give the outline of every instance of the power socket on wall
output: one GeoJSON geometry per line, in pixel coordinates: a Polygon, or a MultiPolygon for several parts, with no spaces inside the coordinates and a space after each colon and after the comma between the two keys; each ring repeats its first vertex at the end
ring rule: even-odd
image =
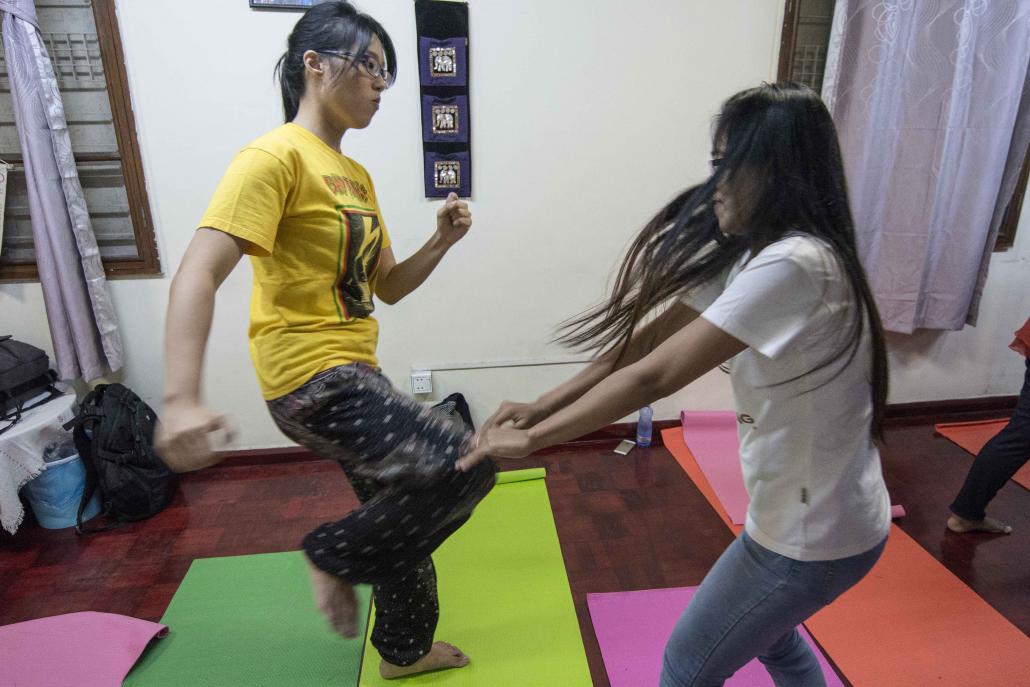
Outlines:
{"type": "Polygon", "coordinates": [[[411,374],[411,385],[412,393],[417,395],[426,394],[431,394],[433,390],[432,387],[432,371],[413,371],[411,374]]]}

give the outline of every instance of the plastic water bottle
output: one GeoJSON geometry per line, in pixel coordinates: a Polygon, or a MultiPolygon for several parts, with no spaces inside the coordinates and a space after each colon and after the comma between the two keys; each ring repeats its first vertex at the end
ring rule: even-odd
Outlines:
{"type": "Polygon", "coordinates": [[[653,411],[650,406],[645,406],[639,410],[639,417],[637,425],[636,444],[640,447],[647,447],[651,445],[652,437],[652,423],[653,411]]]}

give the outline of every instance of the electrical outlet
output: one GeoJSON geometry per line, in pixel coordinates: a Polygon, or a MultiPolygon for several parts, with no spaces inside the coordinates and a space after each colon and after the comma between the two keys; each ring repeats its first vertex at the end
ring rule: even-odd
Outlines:
{"type": "Polygon", "coordinates": [[[426,394],[431,394],[433,390],[432,385],[432,371],[413,371],[411,374],[411,383],[412,393],[417,395],[426,394]]]}

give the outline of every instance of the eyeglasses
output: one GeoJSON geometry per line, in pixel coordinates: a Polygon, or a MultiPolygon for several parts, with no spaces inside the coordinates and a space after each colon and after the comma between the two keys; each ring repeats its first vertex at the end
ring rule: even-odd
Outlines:
{"type": "Polygon", "coordinates": [[[363,72],[373,80],[381,78],[388,88],[392,86],[395,78],[393,74],[386,69],[375,57],[367,53],[356,59],[355,53],[350,51],[322,50],[317,50],[318,53],[355,61],[357,65],[361,67],[363,72]]]}
{"type": "Polygon", "coordinates": [[[713,172],[718,170],[723,162],[723,157],[712,157],[710,160],[710,165],[713,172]]]}

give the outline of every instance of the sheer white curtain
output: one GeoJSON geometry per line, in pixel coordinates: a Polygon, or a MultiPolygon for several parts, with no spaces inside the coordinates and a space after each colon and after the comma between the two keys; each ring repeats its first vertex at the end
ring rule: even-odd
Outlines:
{"type": "Polygon", "coordinates": [[[837,125],[849,181],[860,251],[887,330],[908,333],[920,328],[955,330],[975,321],[976,309],[1003,209],[1011,196],[1030,134],[1029,106],[1020,107],[1026,87],[1030,54],[1030,1],[1016,0],[837,0],[822,93],[837,125]]]}

